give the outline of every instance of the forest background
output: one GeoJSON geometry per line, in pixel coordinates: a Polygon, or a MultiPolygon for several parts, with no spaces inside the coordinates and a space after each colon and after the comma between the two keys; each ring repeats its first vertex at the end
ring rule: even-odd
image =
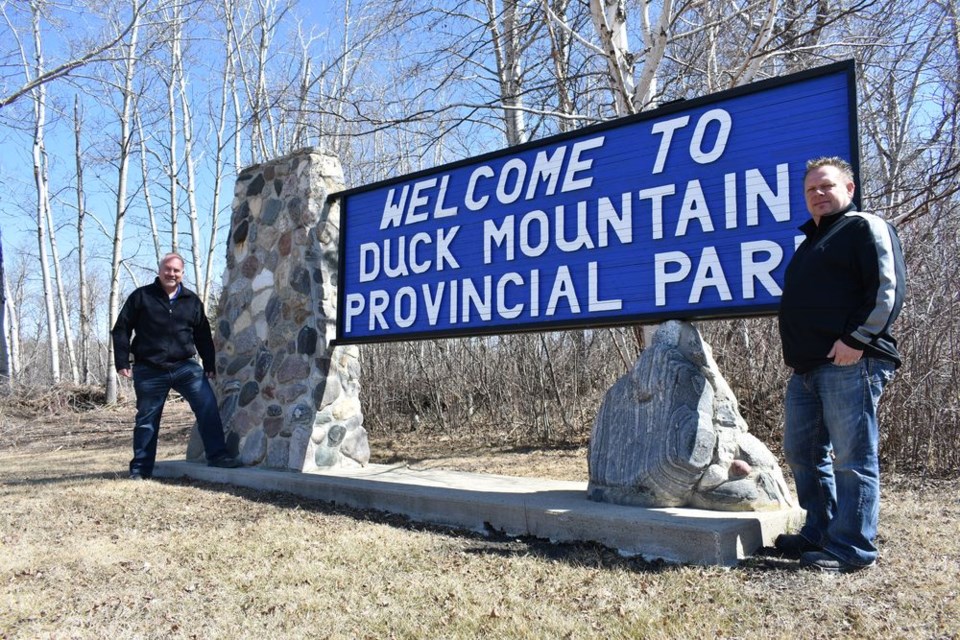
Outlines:
{"type": "MultiPolygon", "coordinates": [[[[942,476],[960,472],[960,140],[960,36],[958,0],[437,0],[335,0],[320,3],[291,0],[0,0],[0,213],[3,338],[0,342],[0,388],[18,395],[60,384],[99,387],[108,403],[129,392],[114,373],[108,331],[124,298],[135,287],[152,280],[160,255],[177,250],[187,258],[186,280],[215,311],[234,181],[240,169],[309,146],[322,146],[340,156],[348,186],[358,186],[686,99],[846,59],[857,61],[862,207],[895,223],[903,241],[909,276],[908,300],[896,328],[905,362],[883,402],[881,453],[886,468],[942,476]]],[[[421,438],[440,433],[474,434],[481,439],[544,444],[583,444],[605,390],[631,367],[644,343],[638,327],[363,345],[363,408],[367,429],[421,438]]],[[[786,378],[774,318],[699,322],[754,434],[777,450],[782,428],[782,392],[786,378]]]]}

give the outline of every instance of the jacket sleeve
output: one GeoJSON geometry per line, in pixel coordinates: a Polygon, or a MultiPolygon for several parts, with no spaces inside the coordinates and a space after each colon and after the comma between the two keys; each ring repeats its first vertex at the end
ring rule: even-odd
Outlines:
{"type": "Polygon", "coordinates": [[[197,351],[201,358],[205,372],[216,373],[216,355],[211,328],[202,303],[198,303],[198,317],[194,329],[194,340],[197,351]]]}
{"type": "Polygon", "coordinates": [[[900,242],[893,227],[877,216],[863,215],[864,224],[860,246],[857,251],[857,258],[863,279],[864,293],[861,303],[852,315],[848,324],[848,333],[841,339],[849,346],[861,350],[878,336],[886,332],[897,316],[902,306],[905,292],[905,269],[900,242]]]}
{"type": "Polygon", "coordinates": [[[139,313],[138,291],[134,291],[126,300],[111,331],[114,350],[115,369],[119,370],[130,368],[130,358],[131,338],[139,313]]]}

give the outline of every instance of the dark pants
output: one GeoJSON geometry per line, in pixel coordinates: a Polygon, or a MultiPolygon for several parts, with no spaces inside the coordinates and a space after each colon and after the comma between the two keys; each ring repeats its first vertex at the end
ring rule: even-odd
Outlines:
{"type": "Polygon", "coordinates": [[[222,424],[215,395],[200,364],[190,359],[169,370],[159,369],[142,364],[133,366],[134,387],[137,400],[137,411],[133,439],[134,456],[130,463],[130,473],[150,477],[154,468],[161,415],[170,390],[175,390],[187,400],[197,419],[199,433],[203,442],[208,461],[227,455],[222,424]]]}

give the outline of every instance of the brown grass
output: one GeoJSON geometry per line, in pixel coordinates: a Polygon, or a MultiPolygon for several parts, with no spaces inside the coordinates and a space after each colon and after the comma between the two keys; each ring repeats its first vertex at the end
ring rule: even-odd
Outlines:
{"type": "MultiPolygon", "coordinates": [[[[795,563],[760,554],[735,569],[669,566],[622,557],[596,545],[554,545],[545,541],[473,534],[407,522],[403,517],[345,509],[284,495],[181,480],[136,483],[125,480],[133,408],[100,409],[60,407],[54,412],[7,402],[0,409],[0,638],[480,638],[960,638],[960,481],[920,482],[904,477],[886,477],[881,525],[881,561],[875,570],[835,578],[798,570],[795,563]]],[[[416,465],[562,478],[585,477],[585,449],[521,450],[419,436],[391,441],[370,436],[379,461],[407,460],[416,465]]],[[[183,405],[175,402],[166,413],[161,456],[183,457],[191,418],[183,405]]]]}

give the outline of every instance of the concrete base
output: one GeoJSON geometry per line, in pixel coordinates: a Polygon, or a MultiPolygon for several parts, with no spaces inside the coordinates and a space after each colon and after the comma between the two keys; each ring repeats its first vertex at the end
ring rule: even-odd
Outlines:
{"type": "Polygon", "coordinates": [[[628,554],[686,564],[731,566],[764,546],[771,546],[777,535],[802,524],[802,510],[739,513],[675,508],[651,509],[592,502],[586,499],[586,482],[556,481],[437,470],[414,470],[404,466],[369,465],[364,468],[301,473],[248,468],[221,469],[184,461],[158,462],[153,476],[171,478],[186,476],[199,480],[281,492],[362,509],[371,509],[406,515],[414,520],[481,531],[492,529],[512,535],[542,538],[557,542],[592,541],[628,554]]]}

